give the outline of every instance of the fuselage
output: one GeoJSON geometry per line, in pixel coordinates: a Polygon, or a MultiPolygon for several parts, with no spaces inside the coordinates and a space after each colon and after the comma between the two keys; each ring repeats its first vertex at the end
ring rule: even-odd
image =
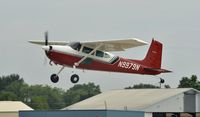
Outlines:
{"type": "Polygon", "coordinates": [[[94,70],[112,72],[131,73],[137,74],[141,74],[156,75],[160,73],[161,72],[151,71],[147,71],[143,69],[149,67],[147,66],[146,66],[144,62],[141,60],[136,60],[128,59],[121,57],[115,56],[112,54],[108,52],[104,52],[99,50],[97,50],[93,53],[91,55],[87,55],[94,49],[85,46],[83,45],[77,45],[77,43],[75,47],[72,43],[72,45],[64,46],[54,45],[47,47],[43,47],[43,48],[46,52],[46,54],[50,60],[54,62],[56,64],[63,65],[61,66],[73,67],[75,63],[81,60],[84,56],[88,56],[85,60],[78,65],[77,68],[82,69],[94,70]],[[51,50],[48,49],[51,48],[51,50]]]}
{"type": "MultiPolygon", "coordinates": [[[[50,78],[53,83],[57,83],[59,80],[59,76],[58,76],[65,67],[69,67],[81,69],[93,70],[111,72],[128,73],[133,74],[137,74],[156,75],[162,73],[167,73],[172,71],[161,68],[162,58],[162,50],[163,44],[158,41],[152,39],[151,44],[145,57],[143,60],[137,60],[129,59],[113,55],[108,52],[119,51],[124,51],[127,49],[145,45],[147,45],[147,42],[141,40],[136,38],[121,39],[105,40],[94,41],[72,42],[69,43],[65,41],[48,41],[48,32],[45,32],[45,40],[30,40],[29,42],[34,44],[43,45],[42,47],[50,61],[49,64],[51,65],[52,62],[57,65],[62,65],[58,72],[51,75],[50,78]]],[[[79,80],[79,75],[73,73],[70,78],[72,83],[77,83],[79,80]]],[[[164,83],[164,80],[160,78],[160,83],[164,83]]]]}

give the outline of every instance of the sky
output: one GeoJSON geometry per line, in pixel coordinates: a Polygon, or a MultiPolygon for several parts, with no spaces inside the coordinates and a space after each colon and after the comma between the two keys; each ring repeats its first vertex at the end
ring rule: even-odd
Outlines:
{"type": "MultiPolygon", "coordinates": [[[[149,1],[145,0],[14,0],[0,0],[0,64],[1,68],[0,72],[0,76],[13,74],[11,73],[19,74],[27,83],[32,85],[39,84],[62,88],[66,90],[74,85],[70,81],[70,77],[72,74],[72,68],[66,68],[59,74],[60,79],[58,83],[54,84],[50,81],[50,74],[58,72],[61,66],[52,66],[44,65],[45,55],[40,46],[31,44],[26,41],[31,40],[43,40],[45,31],[49,31],[49,40],[72,41],[87,41],[116,39],[127,38],[138,38],[150,43],[153,37],[164,44],[162,67],[173,71],[173,73],[157,75],[158,77],[146,75],[127,74],[92,71],[86,71],[78,70],[74,71],[80,76],[79,84],[93,82],[101,87],[103,91],[114,89],[122,89],[125,87],[140,83],[147,83],[155,85],[159,85],[159,76],[165,79],[165,84],[169,84],[173,88],[177,87],[182,77],[185,76],[189,77],[194,74],[200,79],[200,74],[199,70],[200,62],[199,63],[200,56],[199,52],[200,48],[200,13],[199,0],[165,0],[153,0],[149,1]]],[[[129,49],[124,52],[116,52],[113,54],[132,59],[143,59],[150,45],[129,49]]]]}

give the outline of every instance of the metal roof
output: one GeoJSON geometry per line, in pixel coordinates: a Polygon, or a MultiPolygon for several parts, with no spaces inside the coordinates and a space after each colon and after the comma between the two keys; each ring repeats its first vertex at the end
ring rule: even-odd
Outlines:
{"type": "Polygon", "coordinates": [[[105,92],[98,95],[82,101],[78,103],[72,105],[65,108],[63,109],[66,110],[84,110],[91,109],[89,110],[103,109],[107,109],[122,110],[126,109],[131,110],[140,110],[148,107],[152,105],[157,103],[174,96],[178,95],[182,93],[193,91],[194,92],[198,92],[198,93],[200,92],[196,90],[191,88],[180,88],[176,89],[136,89],[118,90],[114,90],[105,92]]]}
{"type": "Polygon", "coordinates": [[[0,101],[0,112],[18,112],[20,110],[34,110],[25,104],[19,101],[0,101]]]}

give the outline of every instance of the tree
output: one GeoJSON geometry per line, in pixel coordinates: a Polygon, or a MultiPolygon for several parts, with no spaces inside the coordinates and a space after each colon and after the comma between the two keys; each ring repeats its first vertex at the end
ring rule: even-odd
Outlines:
{"type": "Polygon", "coordinates": [[[182,77],[181,81],[180,79],[180,83],[178,87],[179,88],[193,88],[199,90],[200,90],[200,80],[199,82],[196,75],[192,75],[190,78],[186,77],[182,77]]]}
{"type": "Polygon", "coordinates": [[[96,85],[93,83],[74,85],[75,86],[69,89],[70,90],[65,91],[59,88],[53,88],[47,85],[34,85],[30,86],[24,82],[23,78],[20,78],[20,76],[16,74],[10,74],[12,75],[4,76],[0,77],[0,100],[4,100],[4,101],[8,100],[13,101],[22,101],[31,107],[36,110],[58,109],[64,108],[67,104],[67,106],[90,97],[100,93],[100,89],[99,85],[96,85]]]}
{"type": "Polygon", "coordinates": [[[21,77],[17,74],[10,74],[12,75],[4,76],[0,77],[0,100],[18,100],[23,101],[23,88],[27,87],[28,85],[24,82],[23,78],[19,78],[21,77]]]}
{"type": "Polygon", "coordinates": [[[48,101],[46,100],[49,99],[44,96],[33,96],[29,105],[32,105],[30,106],[34,109],[41,110],[45,110],[49,109],[48,101]]]}
{"type": "Polygon", "coordinates": [[[160,88],[160,87],[150,84],[144,84],[140,83],[140,84],[133,85],[131,88],[131,86],[127,87],[124,88],[126,89],[142,89],[155,88],[160,88]]]}
{"type": "Polygon", "coordinates": [[[17,95],[16,95],[12,92],[1,92],[0,96],[0,100],[7,101],[8,100],[13,101],[17,101],[18,99],[17,95]]]}
{"type": "Polygon", "coordinates": [[[87,98],[91,97],[100,93],[101,93],[99,85],[96,86],[94,83],[87,83],[89,84],[85,84],[79,85],[81,84],[76,85],[68,90],[67,91],[64,95],[64,99],[66,104],[66,106],[68,106],[79,101],[81,101],[87,98]]]}
{"type": "Polygon", "coordinates": [[[16,96],[17,94],[18,100],[19,100],[23,101],[24,99],[24,95],[26,94],[24,94],[26,90],[28,87],[28,85],[23,82],[16,81],[12,81],[14,82],[10,83],[10,85],[6,86],[5,91],[8,91],[14,93],[16,96]]]}
{"type": "Polygon", "coordinates": [[[4,91],[6,87],[10,85],[11,83],[15,82],[22,83],[23,85],[24,81],[22,78],[21,79],[19,75],[15,74],[10,74],[12,75],[4,76],[0,77],[0,91],[4,91]]]}
{"type": "Polygon", "coordinates": [[[64,107],[65,105],[63,97],[64,91],[61,89],[57,88],[53,88],[49,86],[45,85],[47,86],[39,85],[33,85],[28,88],[28,96],[31,100],[30,104],[29,102],[28,104],[35,109],[41,109],[43,108],[41,107],[46,107],[42,109],[58,109],[59,109],[64,107]]]}

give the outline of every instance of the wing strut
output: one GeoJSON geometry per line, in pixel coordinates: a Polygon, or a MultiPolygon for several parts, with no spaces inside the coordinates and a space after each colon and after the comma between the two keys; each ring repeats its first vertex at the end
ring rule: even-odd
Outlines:
{"type": "Polygon", "coordinates": [[[86,58],[92,54],[104,44],[102,43],[100,43],[97,47],[93,49],[90,53],[85,56],[80,60],[79,61],[74,63],[73,67],[76,68],[78,66],[80,66],[78,65],[86,59],[86,58]]]}

